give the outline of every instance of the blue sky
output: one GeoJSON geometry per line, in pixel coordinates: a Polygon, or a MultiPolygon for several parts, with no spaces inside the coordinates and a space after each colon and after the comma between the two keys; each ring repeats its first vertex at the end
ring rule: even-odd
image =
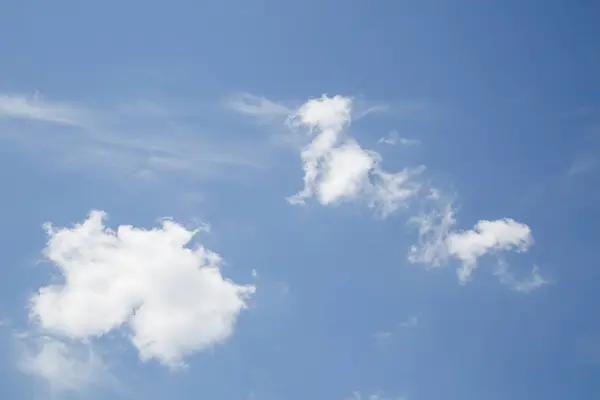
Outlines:
{"type": "Polygon", "coordinates": [[[240,0],[152,2],[5,1],[0,14],[0,144],[3,278],[0,284],[0,397],[10,399],[179,399],[318,400],[552,399],[600,397],[600,327],[595,226],[599,223],[600,96],[599,6],[591,1],[390,1],[376,2],[240,0]]]}

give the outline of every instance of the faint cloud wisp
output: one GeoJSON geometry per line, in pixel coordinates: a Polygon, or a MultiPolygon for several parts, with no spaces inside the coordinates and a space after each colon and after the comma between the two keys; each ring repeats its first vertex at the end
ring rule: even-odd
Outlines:
{"type": "Polygon", "coordinates": [[[210,133],[204,128],[185,122],[182,113],[158,102],[139,100],[129,103],[119,103],[115,108],[93,109],[79,104],[40,100],[38,95],[31,97],[22,95],[0,94],[0,122],[7,124],[11,121],[24,120],[41,122],[33,126],[15,128],[9,124],[0,136],[0,140],[8,141],[42,158],[49,158],[52,163],[61,167],[79,170],[86,167],[90,172],[107,174],[116,179],[136,178],[136,182],[175,182],[170,177],[175,174],[187,178],[202,179],[215,178],[233,178],[232,170],[241,171],[264,168],[265,152],[269,149],[265,142],[233,136],[223,139],[222,132],[210,133]]]}

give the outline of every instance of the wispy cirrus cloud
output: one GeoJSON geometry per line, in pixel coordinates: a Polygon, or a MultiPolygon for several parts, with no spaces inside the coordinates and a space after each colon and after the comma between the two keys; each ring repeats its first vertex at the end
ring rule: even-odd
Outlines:
{"type": "Polygon", "coordinates": [[[416,314],[407,318],[396,325],[396,329],[388,330],[381,330],[374,333],[372,337],[377,343],[382,344],[387,343],[394,336],[398,333],[397,330],[398,328],[403,330],[406,329],[415,329],[419,327],[421,323],[421,314],[416,314]]]}
{"type": "Polygon", "coordinates": [[[506,285],[513,290],[522,293],[528,293],[550,283],[548,280],[542,277],[537,266],[534,265],[529,276],[521,279],[518,279],[509,271],[508,266],[503,260],[499,260],[498,265],[493,274],[498,277],[501,283],[506,285]]]}
{"type": "Polygon", "coordinates": [[[372,336],[373,339],[378,343],[383,343],[390,339],[392,337],[393,333],[389,331],[376,331],[372,336]]]}
{"type": "Polygon", "coordinates": [[[49,159],[57,166],[80,169],[87,168],[95,173],[101,171],[119,179],[130,177],[150,179],[154,180],[166,174],[182,174],[190,177],[203,179],[216,177],[223,178],[232,177],[232,170],[262,169],[268,146],[257,139],[236,137],[225,139],[211,129],[188,123],[184,117],[199,113],[190,107],[171,107],[160,102],[144,100],[120,102],[115,107],[93,108],[82,104],[43,100],[37,95],[33,96],[2,94],[0,98],[0,140],[9,141],[24,150],[49,159]],[[28,120],[43,123],[34,127],[13,126],[9,123],[16,120],[28,120]]]}
{"type": "Polygon", "coordinates": [[[401,137],[397,131],[391,131],[388,135],[379,139],[378,142],[379,143],[391,145],[393,146],[398,144],[403,145],[418,145],[422,143],[418,140],[401,137]]]}
{"type": "Polygon", "coordinates": [[[231,96],[225,100],[227,106],[238,113],[250,116],[264,118],[271,118],[276,117],[285,118],[293,113],[293,109],[287,107],[282,104],[272,101],[264,97],[258,96],[248,93],[238,93],[238,94],[231,96]]]}
{"type": "Polygon", "coordinates": [[[584,136],[579,145],[579,148],[566,172],[566,176],[569,178],[573,178],[579,176],[583,176],[597,169],[600,163],[600,124],[596,124],[596,125],[592,132],[584,136]]]}
{"type": "Polygon", "coordinates": [[[91,116],[88,111],[74,104],[59,102],[51,102],[43,100],[37,92],[33,96],[29,96],[21,94],[0,94],[0,119],[17,119],[39,121],[65,125],[80,126],[88,126],[91,122],[91,116]]]}

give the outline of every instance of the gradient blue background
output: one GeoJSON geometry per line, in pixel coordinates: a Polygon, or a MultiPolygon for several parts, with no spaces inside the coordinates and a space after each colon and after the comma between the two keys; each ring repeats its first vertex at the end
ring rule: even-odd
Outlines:
{"type": "MultiPolygon", "coordinates": [[[[508,290],[483,265],[470,285],[459,287],[453,268],[428,271],[406,263],[406,249],[415,239],[401,216],[379,221],[359,206],[291,208],[283,199],[302,187],[299,154],[282,150],[276,160],[258,171],[242,171],[240,180],[194,178],[194,174],[147,186],[116,177],[100,168],[58,168],[44,150],[30,151],[37,132],[20,141],[12,140],[30,125],[0,120],[0,205],[3,211],[0,311],[15,327],[26,323],[25,302],[30,293],[49,281],[50,272],[34,266],[46,241],[41,223],[69,224],[82,220],[92,207],[108,211],[110,224],[153,225],[158,217],[171,216],[184,222],[197,217],[212,223],[214,234],[201,239],[229,262],[224,273],[237,281],[248,282],[252,268],[259,270],[258,291],[251,309],[241,316],[234,337],[225,345],[192,358],[189,371],[177,375],[153,363],[140,364],[132,350],[115,360],[115,372],[129,389],[124,399],[344,399],[357,389],[365,395],[379,391],[413,400],[462,399],[600,399],[600,341],[598,256],[600,124],[600,3],[592,1],[433,1],[226,0],[184,1],[105,1],[101,2],[5,0],[0,7],[0,93],[42,93],[46,98],[100,107],[141,98],[193,108],[193,116],[184,118],[188,127],[208,132],[215,141],[237,138],[252,141],[271,128],[237,116],[221,104],[221,99],[239,91],[297,104],[322,93],[348,95],[398,106],[401,110],[359,120],[350,130],[367,148],[392,129],[423,142],[420,146],[379,148],[389,169],[426,163],[429,176],[457,191],[461,228],[470,228],[478,219],[514,218],[531,226],[536,244],[528,254],[509,259],[524,275],[534,262],[552,283],[526,295],[508,290]],[[200,204],[182,205],[182,196],[200,192],[204,199],[200,204]],[[419,313],[420,325],[410,330],[397,325],[419,313]],[[372,339],[377,331],[393,332],[384,344],[372,339]]],[[[36,390],[32,379],[17,372],[12,357],[1,357],[0,397],[8,399],[32,398],[36,390]]],[[[113,399],[118,394],[96,390],[74,398],[113,399]]],[[[4,328],[0,352],[11,354],[11,332],[4,328]]],[[[147,125],[129,127],[142,141],[147,125]]],[[[51,135],[56,127],[39,133],[51,135]]]]}

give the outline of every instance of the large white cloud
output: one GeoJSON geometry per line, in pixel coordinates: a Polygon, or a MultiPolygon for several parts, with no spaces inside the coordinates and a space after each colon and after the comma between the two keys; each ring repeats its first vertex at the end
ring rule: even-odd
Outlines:
{"type": "Polygon", "coordinates": [[[322,205],[331,205],[347,200],[363,200],[385,217],[404,205],[407,200],[416,194],[420,187],[411,177],[422,172],[425,167],[408,168],[396,173],[387,172],[381,168],[382,158],[378,152],[363,149],[354,139],[345,136],[345,130],[351,122],[352,99],[341,95],[331,97],[324,95],[319,98],[310,100],[298,108],[289,121],[293,127],[305,127],[314,138],[301,152],[304,174],[304,188],[287,200],[294,204],[304,203],[305,199],[314,196],[322,205]]]}
{"type": "Polygon", "coordinates": [[[145,229],[122,225],[114,231],[104,226],[104,212],[92,211],[87,220],[70,228],[55,228],[50,225],[45,226],[50,237],[44,254],[58,269],[64,277],[64,282],[43,287],[31,299],[31,316],[44,330],[73,339],[95,338],[122,327],[130,328],[132,344],[137,348],[142,359],[155,359],[171,367],[182,365],[184,358],[188,355],[224,341],[232,334],[238,314],[246,307],[245,299],[256,290],[253,285],[239,285],[223,277],[219,269],[221,257],[201,246],[193,248],[186,247],[197,232],[189,230],[172,221],[164,220],[161,228],[145,229]]]}

